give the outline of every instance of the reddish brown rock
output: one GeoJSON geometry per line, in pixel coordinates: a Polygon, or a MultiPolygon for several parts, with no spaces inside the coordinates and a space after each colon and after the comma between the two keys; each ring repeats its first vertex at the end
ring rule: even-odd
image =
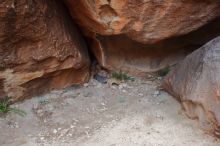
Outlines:
{"type": "Polygon", "coordinates": [[[143,44],[133,40],[126,35],[104,36],[98,35],[93,39],[88,39],[90,43],[92,49],[99,62],[102,66],[111,70],[122,71],[126,72],[130,74],[143,76],[150,72],[150,73],[159,71],[167,67],[175,64],[184,59],[186,55],[205,44],[205,43],[219,35],[220,35],[220,28],[219,30],[220,23],[220,19],[216,19],[216,20],[202,27],[197,30],[182,36],[171,38],[152,44],[143,44]]]}
{"type": "MultiPolygon", "coordinates": [[[[204,43],[195,42],[191,43],[187,40],[189,37],[184,40],[183,38],[176,40],[176,37],[184,35],[196,30],[210,21],[220,16],[220,1],[200,0],[190,0],[186,1],[178,0],[146,0],[148,1],[140,0],[76,0],[65,0],[73,17],[79,25],[84,31],[84,32],[90,39],[93,52],[101,65],[106,68],[113,70],[122,70],[134,74],[143,74],[147,72],[152,72],[160,70],[169,65],[173,65],[184,57],[187,53],[189,49],[187,47],[194,49],[192,46],[196,47],[204,43]],[[174,41],[169,39],[175,37],[174,41]],[[173,46],[171,42],[175,42],[173,46]]],[[[195,38],[189,38],[193,40],[195,38]]],[[[201,35],[196,36],[200,37],[201,35]]]]}
{"type": "Polygon", "coordinates": [[[46,92],[53,89],[62,88],[75,84],[83,83],[87,79],[88,75],[89,58],[87,52],[85,43],[77,30],[73,25],[70,18],[63,5],[59,0],[39,0],[35,1],[31,0],[1,0],[0,3],[0,98],[7,96],[11,97],[15,100],[46,92]]]}
{"type": "Polygon", "coordinates": [[[103,35],[110,35],[125,34],[134,40],[142,43],[146,43],[158,41],[173,36],[177,36],[185,34],[190,32],[200,27],[205,24],[210,20],[220,15],[220,1],[200,0],[190,0],[186,1],[168,0],[146,0],[148,1],[140,0],[76,0],[66,0],[73,17],[76,19],[80,26],[93,32],[103,35]]]}
{"type": "Polygon", "coordinates": [[[166,78],[164,84],[165,89],[180,100],[188,116],[193,119],[198,119],[201,127],[205,130],[215,134],[216,136],[220,137],[220,37],[217,38],[208,43],[188,56],[169,73],[166,78]]]}

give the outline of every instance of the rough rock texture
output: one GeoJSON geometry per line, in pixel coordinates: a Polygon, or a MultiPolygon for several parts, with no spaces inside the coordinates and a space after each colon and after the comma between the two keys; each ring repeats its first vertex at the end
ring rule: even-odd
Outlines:
{"type": "Polygon", "coordinates": [[[187,34],[195,30],[204,25],[209,21],[220,15],[220,1],[200,0],[191,0],[187,1],[175,0],[101,0],[65,0],[73,17],[79,25],[83,29],[85,34],[89,37],[92,45],[92,49],[96,57],[101,65],[109,69],[120,69],[132,73],[138,74],[142,73],[158,71],[166,66],[174,64],[186,55],[186,45],[195,45],[182,40],[174,44],[180,44],[182,45],[172,46],[170,39],[171,38],[187,34]],[[168,43],[163,40],[169,39],[168,43]]]}
{"type": "Polygon", "coordinates": [[[165,89],[180,100],[186,112],[189,117],[194,119],[198,119],[201,126],[204,129],[215,134],[215,135],[220,137],[220,37],[217,38],[208,43],[188,56],[169,73],[166,78],[164,84],[165,89]]]}
{"type": "Polygon", "coordinates": [[[13,97],[13,100],[31,96],[57,88],[61,88],[84,82],[88,75],[89,58],[87,52],[85,44],[77,30],[73,25],[70,18],[63,5],[60,0],[1,0],[0,3],[0,98],[7,96],[13,97]]]}
{"type": "Polygon", "coordinates": [[[199,0],[179,1],[175,0],[109,0],[76,0],[78,1],[70,0],[66,0],[74,18],[78,20],[77,22],[83,27],[89,30],[102,35],[106,35],[127,34],[131,38],[140,42],[145,43],[153,42],[167,38],[171,36],[175,36],[187,33],[198,28],[214,18],[220,15],[220,1],[204,0],[203,1],[199,0]]]}
{"type": "Polygon", "coordinates": [[[111,70],[121,70],[131,74],[138,75],[145,75],[146,73],[159,71],[167,67],[167,66],[171,66],[177,63],[183,59],[191,52],[196,49],[197,49],[209,41],[216,37],[220,35],[220,19],[218,19],[202,27],[197,30],[182,36],[168,39],[159,42],[154,44],[145,44],[139,43],[131,39],[127,35],[104,36],[97,36],[96,38],[99,42],[89,39],[91,43],[90,43],[94,53],[101,65],[111,70]]]}

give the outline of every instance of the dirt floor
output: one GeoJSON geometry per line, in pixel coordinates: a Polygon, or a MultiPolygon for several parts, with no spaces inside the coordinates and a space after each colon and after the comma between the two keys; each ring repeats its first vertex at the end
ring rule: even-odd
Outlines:
{"type": "Polygon", "coordinates": [[[188,119],[184,114],[179,103],[165,92],[158,89],[160,83],[160,79],[153,79],[135,78],[135,81],[128,81],[119,85],[110,86],[109,84],[103,84],[92,78],[89,83],[82,86],[74,86],[67,89],[52,92],[43,96],[36,97],[14,105],[14,107],[24,110],[27,114],[24,118],[12,113],[0,118],[0,145],[3,146],[220,146],[220,141],[204,133],[198,126],[196,121],[188,119]]]}

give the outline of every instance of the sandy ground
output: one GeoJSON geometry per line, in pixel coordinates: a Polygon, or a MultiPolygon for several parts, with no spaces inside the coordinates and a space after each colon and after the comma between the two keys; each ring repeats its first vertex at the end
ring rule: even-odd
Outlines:
{"type": "Polygon", "coordinates": [[[196,121],[188,119],[184,114],[179,103],[173,98],[163,91],[158,90],[158,79],[153,80],[140,78],[136,78],[135,81],[129,81],[118,86],[110,86],[107,84],[102,84],[93,79],[89,83],[82,86],[76,86],[66,89],[52,92],[43,96],[36,97],[14,105],[12,105],[27,112],[26,117],[21,117],[15,114],[11,113],[4,117],[0,117],[0,145],[3,146],[220,146],[220,141],[204,133],[198,126],[196,121]]]}

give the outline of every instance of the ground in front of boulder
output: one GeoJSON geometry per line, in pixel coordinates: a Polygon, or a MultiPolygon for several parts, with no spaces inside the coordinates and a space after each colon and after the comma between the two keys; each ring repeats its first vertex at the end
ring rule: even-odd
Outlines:
{"type": "Polygon", "coordinates": [[[1,146],[219,146],[220,141],[204,133],[198,126],[196,122],[187,118],[184,114],[179,103],[172,97],[163,91],[159,90],[160,80],[156,79],[135,78],[135,80],[122,83],[119,86],[100,83],[93,79],[88,83],[83,86],[76,86],[66,89],[52,92],[43,96],[36,97],[14,105],[13,106],[28,112],[24,118],[12,113],[0,118],[0,142],[1,146]]]}

